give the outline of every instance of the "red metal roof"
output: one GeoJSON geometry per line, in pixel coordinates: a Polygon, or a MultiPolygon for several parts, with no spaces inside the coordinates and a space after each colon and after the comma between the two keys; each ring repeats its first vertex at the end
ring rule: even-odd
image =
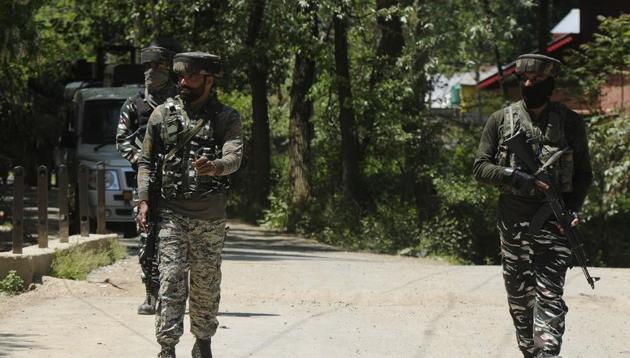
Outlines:
{"type": "MultiPolygon", "coordinates": [[[[552,42],[547,46],[547,53],[551,54],[552,53],[564,47],[575,40],[575,34],[567,34],[563,36],[552,42]]],[[[478,86],[477,84],[478,89],[483,89],[489,87],[495,83],[499,81],[499,75],[497,70],[496,72],[489,76],[479,81],[478,86]]],[[[516,61],[514,61],[503,67],[503,75],[507,76],[514,73],[516,61]]]]}

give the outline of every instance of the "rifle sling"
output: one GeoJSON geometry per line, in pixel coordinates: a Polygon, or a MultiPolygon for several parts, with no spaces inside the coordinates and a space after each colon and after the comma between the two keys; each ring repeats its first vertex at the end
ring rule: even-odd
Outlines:
{"type": "Polygon", "coordinates": [[[186,145],[187,145],[192,138],[197,134],[206,123],[206,121],[200,121],[194,128],[187,132],[183,140],[177,144],[174,148],[169,151],[163,160],[167,161],[171,160],[174,155],[186,145]]]}

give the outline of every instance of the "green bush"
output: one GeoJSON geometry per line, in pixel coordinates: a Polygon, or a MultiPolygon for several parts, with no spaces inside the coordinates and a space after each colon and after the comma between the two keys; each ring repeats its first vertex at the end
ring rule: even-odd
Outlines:
{"type": "Polygon", "coordinates": [[[68,279],[79,280],[85,279],[88,273],[98,267],[108,265],[127,256],[127,249],[123,246],[115,239],[106,240],[103,250],[99,251],[93,249],[89,249],[84,246],[75,246],[65,251],[57,252],[53,260],[52,267],[52,275],[56,277],[68,279]]]}
{"type": "Polygon", "coordinates": [[[630,179],[628,175],[630,168],[630,112],[621,115],[596,117],[591,118],[589,122],[589,144],[594,177],[588,196],[582,211],[584,222],[580,227],[584,235],[585,246],[593,264],[606,266],[627,267],[630,260],[630,243],[624,239],[630,229],[629,221],[630,213],[630,179]]]}
{"type": "Polygon", "coordinates": [[[25,286],[25,283],[21,277],[17,275],[16,270],[10,270],[6,277],[0,280],[0,292],[11,295],[15,295],[24,290],[25,286]]]}

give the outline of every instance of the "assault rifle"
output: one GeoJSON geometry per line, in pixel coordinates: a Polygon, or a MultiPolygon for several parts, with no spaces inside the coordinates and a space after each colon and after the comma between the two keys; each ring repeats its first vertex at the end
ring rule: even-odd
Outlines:
{"type": "Polygon", "coordinates": [[[157,239],[159,230],[158,221],[158,204],[160,199],[161,187],[161,176],[163,156],[158,155],[155,168],[149,175],[149,183],[148,187],[149,199],[149,208],[147,216],[147,234],[144,251],[140,254],[140,263],[143,267],[143,271],[148,274],[147,280],[148,280],[151,293],[156,297],[159,286],[156,281],[158,279],[152,276],[158,272],[154,269],[155,263],[155,258],[157,239]]]}
{"type": "Polygon", "coordinates": [[[525,169],[537,179],[549,186],[548,190],[544,190],[545,200],[563,231],[569,242],[573,256],[581,267],[588,283],[594,289],[596,281],[600,279],[599,277],[591,277],[586,266],[588,262],[583,246],[583,241],[579,233],[571,224],[574,218],[571,212],[567,209],[558,186],[553,176],[546,170],[557,161],[568,148],[561,150],[554,154],[547,162],[540,166],[531,147],[527,142],[526,134],[519,130],[515,135],[506,140],[506,145],[526,167],[525,169]]]}

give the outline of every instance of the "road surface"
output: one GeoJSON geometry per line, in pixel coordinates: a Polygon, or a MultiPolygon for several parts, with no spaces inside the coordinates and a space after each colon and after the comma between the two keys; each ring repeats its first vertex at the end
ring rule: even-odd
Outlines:
{"type": "MultiPolygon", "coordinates": [[[[212,343],[215,357],[271,357],[275,358],[340,357],[519,357],[500,272],[499,266],[455,266],[432,260],[341,251],[312,241],[262,230],[256,227],[232,223],[224,252],[220,327],[212,343]]],[[[136,255],[93,272],[87,281],[79,282],[44,277],[43,284],[33,291],[11,298],[0,298],[0,357],[88,357],[92,358],[155,357],[160,349],[154,338],[154,316],[138,316],[135,311],[143,296],[136,255]]],[[[569,308],[563,355],[570,358],[630,357],[630,270],[594,268],[591,273],[602,278],[594,292],[588,287],[579,269],[570,270],[565,296],[569,308]]],[[[189,332],[189,322],[186,316],[186,332],[177,348],[178,357],[189,357],[194,341],[189,332]]]]}

